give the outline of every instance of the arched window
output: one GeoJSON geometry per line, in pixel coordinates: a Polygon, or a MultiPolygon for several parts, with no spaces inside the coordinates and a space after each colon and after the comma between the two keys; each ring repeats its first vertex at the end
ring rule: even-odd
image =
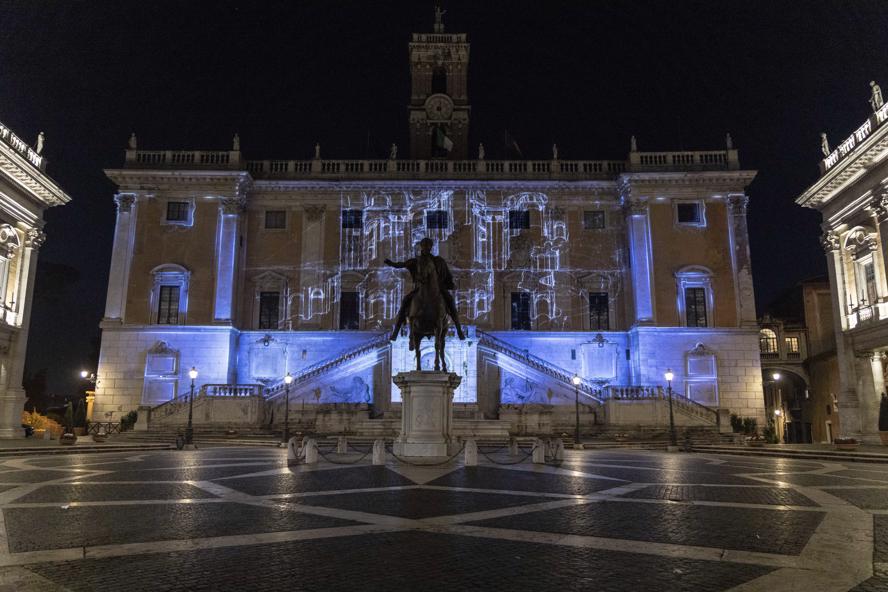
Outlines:
{"type": "Polygon", "coordinates": [[[677,287],[679,318],[685,327],[713,327],[713,317],[714,299],[711,284],[712,272],[705,267],[692,265],[681,269],[675,273],[677,287]]]}
{"type": "Polygon", "coordinates": [[[447,94],[447,72],[445,66],[436,66],[433,70],[432,75],[431,94],[447,94]]]}
{"type": "Polygon", "coordinates": [[[176,325],[185,323],[190,272],[182,266],[174,264],[165,264],[154,268],[151,272],[154,278],[150,299],[150,311],[152,324],[159,324],[176,325]]]}
{"type": "Polygon", "coordinates": [[[774,354],[778,353],[777,335],[774,331],[768,328],[763,328],[760,332],[760,352],[763,354],[774,354]]]}

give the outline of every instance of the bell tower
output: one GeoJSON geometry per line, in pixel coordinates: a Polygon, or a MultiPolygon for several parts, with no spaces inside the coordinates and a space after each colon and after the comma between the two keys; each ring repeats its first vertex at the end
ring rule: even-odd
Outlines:
{"type": "Polygon", "coordinates": [[[444,34],[443,16],[445,11],[436,6],[434,33],[414,33],[409,48],[409,56],[411,72],[411,95],[409,107],[410,143],[410,155],[412,159],[426,159],[439,158],[460,160],[468,158],[468,133],[470,108],[467,95],[467,72],[469,56],[469,45],[464,34],[444,34]]]}

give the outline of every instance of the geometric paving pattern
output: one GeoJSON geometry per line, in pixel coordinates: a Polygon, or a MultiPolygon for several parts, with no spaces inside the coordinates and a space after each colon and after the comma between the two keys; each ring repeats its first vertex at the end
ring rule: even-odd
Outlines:
{"type": "Polygon", "coordinates": [[[569,451],[562,466],[492,463],[418,467],[391,462],[385,467],[370,466],[368,458],[352,465],[288,466],[283,449],[213,448],[194,451],[155,451],[6,459],[0,462],[0,590],[176,590],[445,590],[756,591],[888,591],[888,465],[851,466],[840,463],[638,451],[569,451]]]}

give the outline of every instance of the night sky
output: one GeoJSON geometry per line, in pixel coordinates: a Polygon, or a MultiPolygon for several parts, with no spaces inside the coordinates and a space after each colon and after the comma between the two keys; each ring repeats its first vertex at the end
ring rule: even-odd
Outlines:
{"type": "MultiPolygon", "coordinates": [[[[408,44],[411,32],[432,32],[434,2],[305,1],[271,2],[97,2],[0,0],[0,120],[29,142],[44,130],[49,174],[74,198],[71,204],[47,212],[47,244],[41,249],[27,371],[47,370],[51,392],[66,396],[81,386],[75,374],[92,357],[104,304],[114,221],[113,187],[101,170],[122,166],[126,139],[135,130],[143,149],[229,149],[233,132],[239,132],[246,158],[309,158],[317,141],[325,158],[386,157],[393,141],[407,154],[408,44]]],[[[458,2],[444,0],[446,32],[468,32],[471,48],[469,93],[472,106],[470,147],[484,141],[488,159],[504,157],[503,136],[508,129],[528,158],[550,158],[554,141],[563,159],[624,159],[633,133],[641,150],[720,149],[730,131],[744,167],[760,171],[750,189],[749,227],[758,310],[799,280],[825,272],[825,259],[819,244],[819,214],[795,206],[793,199],[816,179],[820,131],[827,132],[834,147],[868,117],[869,80],[876,79],[888,90],[888,4],[884,0],[833,2],[802,1],[584,1],[458,2]]]]}

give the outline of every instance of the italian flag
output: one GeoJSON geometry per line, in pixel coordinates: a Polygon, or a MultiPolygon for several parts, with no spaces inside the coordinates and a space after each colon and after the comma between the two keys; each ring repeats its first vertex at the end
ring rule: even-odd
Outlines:
{"type": "Polygon", "coordinates": [[[436,127],[435,132],[435,144],[437,148],[442,148],[448,152],[452,151],[453,145],[452,140],[446,135],[441,127],[436,127]]]}

